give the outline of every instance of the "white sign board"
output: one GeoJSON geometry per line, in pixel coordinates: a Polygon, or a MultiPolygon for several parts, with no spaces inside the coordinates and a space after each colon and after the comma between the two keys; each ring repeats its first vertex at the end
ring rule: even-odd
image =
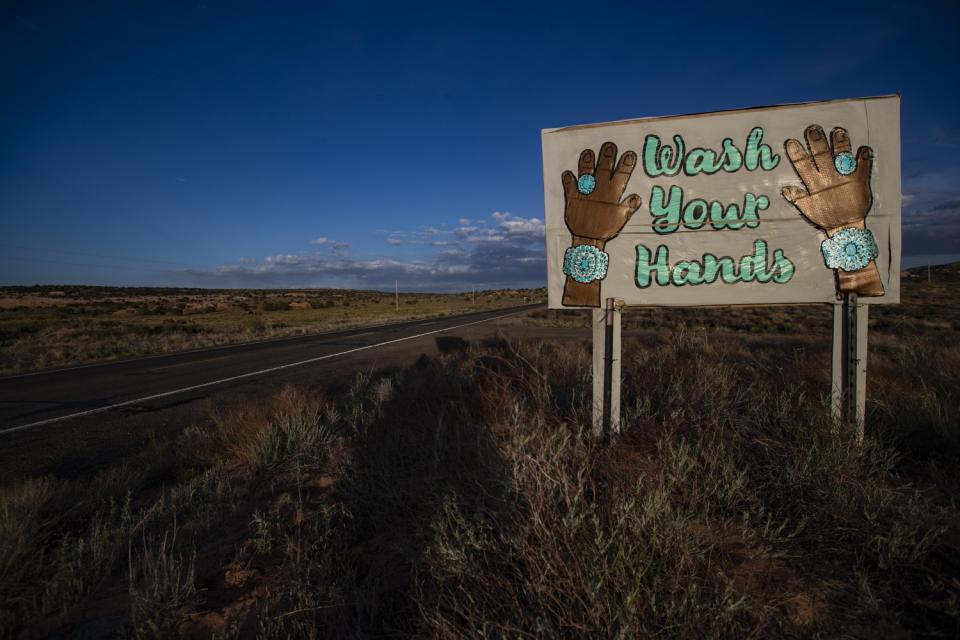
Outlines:
{"type": "Polygon", "coordinates": [[[899,303],[901,217],[899,96],[886,96],[546,129],[542,132],[549,308],[599,307],[604,298],[620,298],[630,305],[683,306],[836,302],[843,291],[857,291],[861,303],[899,303]]]}

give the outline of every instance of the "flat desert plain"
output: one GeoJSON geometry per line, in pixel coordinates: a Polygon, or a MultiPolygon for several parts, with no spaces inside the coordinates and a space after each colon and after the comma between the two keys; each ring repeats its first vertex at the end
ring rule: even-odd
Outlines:
{"type": "MultiPolygon", "coordinates": [[[[172,436],[117,457],[83,479],[29,473],[7,479],[0,490],[0,631],[3,636],[253,638],[328,637],[939,638],[960,636],[960,268],[949,265],[903,274],[903,304],[871,309],[866,439],[829,418],[831,316],[827,307],[704,309],[626,309],[623,318],[623,432],[609,441],[591,438],[591,365],[587,313],[538,310],[505,321],[498,338],[470,342],[392,370],[366,370],[329,389],[293,386],[187,423],[172,436]]],[[[10,370],[63,363],[50,332],[109,331],[134,343],[168,321],[204,330],[208,323],[283,323],[295,330],[313,299],[269,293],[249,294],[249,316],[234,292],[205,292],[203,301],[185,294],[143,291],[138,297],[101,303],[96,319],[59,319],[64,303],[4,312],[4,353],[32,353],[7,364],[10,370]],[[24,333],[37,335],[36,352],[14,330],[16,313],[35,314],[50,313],[50,326],[23,321],[24,333]],[[173,298],[178,314],[159,313],[173,298]]],[[[340,320],[390,310],[391,296],[370,293],[337,300],[317,295],[340,320]]],[[[471,302],[460,298],[421,298],[408,306],[437,314],[471,302]]],[[[485,294],[483,304],[511,304],[537,292],[485,294]]],[[[43,301],[60,297],[48,291],[29,294],[43,301]]],[[[95,348],[83,357],[105,357],[95,348]]]]}

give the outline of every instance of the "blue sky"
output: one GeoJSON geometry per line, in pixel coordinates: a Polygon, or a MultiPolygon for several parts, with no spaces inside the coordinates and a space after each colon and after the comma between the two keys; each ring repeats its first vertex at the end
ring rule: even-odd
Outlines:
{"type": "Polygon", "coordinates": [[[871,3],[560,3],[489,2],[385,3],[29,3],[4,3],[0,28],[0,284],[66,283],[248,287],[315,286],[391,288],[396,278],[404,289],[461,290],[477,287],[542,286],[545,282],[540,129],[570,124],[824,99],[903,93],[902,120],[905,264],[960,258],[960,78],[959,11],[953,2],[871,3]]]}

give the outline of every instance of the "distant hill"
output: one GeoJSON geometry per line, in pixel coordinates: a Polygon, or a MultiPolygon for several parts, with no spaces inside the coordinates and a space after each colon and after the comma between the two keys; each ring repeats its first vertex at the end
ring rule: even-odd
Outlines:
{"type": "Polygon", "coordinates": [[[955,281],[960,280],[960,261],[956,261],[951,263],[927,266],[918,266],[906,269],[901,272],[904,277],[911,278],[925,278],[929,275],[932,279],[942,281],[946,280],[951,281],[955,281]]]}

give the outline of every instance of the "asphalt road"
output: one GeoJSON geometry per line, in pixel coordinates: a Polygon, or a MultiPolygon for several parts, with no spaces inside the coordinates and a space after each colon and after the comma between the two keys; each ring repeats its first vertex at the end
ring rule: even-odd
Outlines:
{"type": "Polygon", "coordinates": [[[496,333],[498,319],[544,306],[539,304],[311,336],[223,347],[54,370],[0,378],[0,481],[16,476],[48,473],[63,477],[80,477],[122,457],[123,453],[153,438],[168,436],[217,409],[277,391],[287,383],[325,386],[348,383],[357,371],[405,366],[424,353],[431,354],[462,346],[496,333]]]}

